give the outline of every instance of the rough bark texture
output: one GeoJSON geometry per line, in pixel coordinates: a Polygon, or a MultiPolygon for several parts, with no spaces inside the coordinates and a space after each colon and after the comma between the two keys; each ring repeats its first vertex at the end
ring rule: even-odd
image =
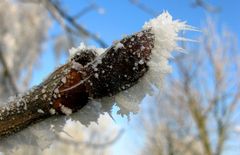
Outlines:
{"type": "Polygon", "coordinates": [[[0,136],[1,138],[17,132],[36,122],[58,114],[64,114],[68,115],[77,111],[87,104],[90,99],[95,99],[114,95],[119,92],[129,88],[138,82],[139,78],[141,78],[148,69],[147,63],[150,59],[152,49],[154,40],[154,35],[150,33],[150,30],[145,30],[122,39],[106,50],[104,54],[97,57],[95,51],[87,50],[80,51],[67,63],[52,73],[43,83],[24,94],[18,96],[7,103],[5,107],[0,107],[0,136]]]}

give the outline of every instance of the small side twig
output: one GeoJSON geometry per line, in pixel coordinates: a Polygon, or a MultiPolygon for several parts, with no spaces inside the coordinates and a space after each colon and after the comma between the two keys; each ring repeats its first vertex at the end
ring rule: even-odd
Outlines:
{"type": "MultiPolygon", "coordinates": [[[[107,44],[95,34],[94,34],[87,30],[79,24],[77,22],[75,18],[70,16],[71,15],[69,15],[56,4],[52,1],[47,1],[46,4],[45,4],[49,11],[52,15],[54,14],[53,10],[48,8],[53,8],[61,17],[63,19],[69,23],[77,30],[82,33],[82,34],[91,38],[98,43],[101,47],[106,48],[107,46],[107,44]]],[[[58,19],[57,21],[59,22],[58,19]]]]}
{"type": "Polygon", "coordinates": [[[147,12],[145,13],[149,14],[153,16],[156,16],[158,13],[154,10],[146,5],[140,2],[138,1],[140,0],[129,0],[130,4],[131,3],[140,9],[144,12],[147,12]]]}
{"type": "Polygon", "coordinates": [[[193,7],[201,7],[207,11],[213,13],[219,13],[221,10],[221,8],[216,6],[211,5],[206,2],[203,0],[195,0],[192,4],[193,7]]]}

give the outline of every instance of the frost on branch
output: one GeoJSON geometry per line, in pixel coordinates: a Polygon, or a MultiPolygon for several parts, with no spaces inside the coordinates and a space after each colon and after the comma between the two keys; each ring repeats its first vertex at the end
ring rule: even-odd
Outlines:
{"type": "MultiPolygon", "coordinates": [[[[102,53],[103,49],[89,48],[82,44],[79,48],[70,50],[71,57],[68,63],[58,69],[45,81],[27,94],[17,100],[21,100],[20,104],[24,105],[26,109],[23,106],[17,115],[16,100],[10,101],[1,114],[3,121],[0,121],[0,129],[1,137],[9,135],[23,129],[31,124],[55,115],[66,115],[73,119],[79,120],[83,124],[87,125],[92,121],[97,122],[99,115],[105,112],[111,113],[112,106],[116,102],[120,109],[118,113],[121,115],[129,115],[130,111],[136,113],[138,110],[138,105],[146,93],[152,94],[152,85],[159,87],[164,75],[170,72],[170,67],[168,64],[168,60],[173,50],[180,50],[177,45],[177,41],[186,39],[178,37],[178,32],[182,30],[193,30],[183,22],[173,21],[171,15],[165,12],[158,17],[146,23],[141,31],[124,38],[108,48],[102,53]],[[11,126],[7,126],[6,122],[11,123],[11,126]],[[19,118],[18,122],[15,118],[19,118]]],[[[46,132],[46,137],[50,139],[55,136],[50,129],[50,124],[54,124],[54,132],[62,129],[57,127],[64,125],[65,121],[59,118],[53,123],[45,123],[52,120],[51,118],[31,127],[34,127],[46,132]]],[[[33,134],[34,140],[38,141],[37,134],[33,134]]],[[[8,138],[4,143],[13,142],[8,138]]],[[[29,134],[29,130],[25,130],[24,132],[29,134]]]]}

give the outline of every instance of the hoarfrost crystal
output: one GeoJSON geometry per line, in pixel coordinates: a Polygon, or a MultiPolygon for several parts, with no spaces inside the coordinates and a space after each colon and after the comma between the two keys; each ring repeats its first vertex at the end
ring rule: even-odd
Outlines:
{"type": "MultiPolygon", "coordinates": [[[[127,92],[122,92],[116,95],[116,101],[120,107],[124,107],[126,108],[120,109],[119,113],[123,114],[127,114],[127,109],[130,112],[137,112],[138,108],[137,108],[139,103],[146,94],[147,92],[151,95],[154,91],[153,86],[154,85],[158,88],[160,88],[163,79],[166,74],[171,72],[171,67],[168,63],[168,59],[171,58],[171,54],[174,50],[179,51],[183,50],[177,45],[177,41],[192,41],[192,40],[184,38],[179,37],[179,32],[185,30],[196,31],[196,29],[188,25],[184,22],[177,20],[173,20],[172,16],[168,12],[164,12],[157,17],[145,23],[143,27],[144,30],[150,30],[151,33],[154,34],[154,47],[151,54],[151,58],[148,64],[149,68],[148,72],[144,75],[142,79],[139,80],[139,83],[132,87],[127,92]],[[133,107],[135,107],[134,109],[133,111],[133,107]]],[[[141,37],[143,34],[139,33],[137,37],[141,37]]],[[[139,64],[142,64],[143,62],[139,60],[139,64]]]]}

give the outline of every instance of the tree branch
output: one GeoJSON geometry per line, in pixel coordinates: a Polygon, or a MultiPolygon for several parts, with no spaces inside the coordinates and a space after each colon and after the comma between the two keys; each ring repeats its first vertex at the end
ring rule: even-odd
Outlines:
{"type": "Polygon", "coordinates": [[[92,3],[90,4],[84,8],[79,12],[75,15],[74,16],[74,17],[72,18],[77,19],[81,17],[91,11],[95,9],[96,9],[100,8],[94,3],[92,3]]]}
{"type": "Polygon", "coordinates": [[[72,144],[76,146],[83,145],[85,145],[87,147],[91,147],[96,149],[97,148],[105,148],[110,146],[116,142],[116,141],[120,139],[124,132],[123,128],[122,130],[119,131],[115,137],[108,141],[103,143],[96,143],[89,141],[78,141],[72,140],[65,138],[64,138],[59,135],[57,135],[57,139],[58,139],[68,144],[72,144]]]}
{"type": "Polygon", "coordinates": [[[200,138],[200,140],[203,146],[205,154],[207,155],[211,155],[212,154],[212,150],[210,140],[208,135],[207,126],[207,120],[205,116],[204,116],[200,107],[200,105],[196,97],[193,96],[191,92],[193,92],[190,85],[190,81],[192,80],[188,72],[186,72],[185,68],[180,66],[180,70],[183,74],[183,78],[184,94],[186,94],[187,100],[187,105],[189,109],[190,113],[196,124],[197,128],[200,138]]]}
{"type": "Polygon", "coordinates": [[[130,0],[128,1],[137,7],[144,12],[150,15],[155,16],[158,14],[156,11],[151,8],[140,2],[138,1],[140,0],[130,0]]]}
{"type": "Polygon", "coordinates": [[[87,104],[90,99],[96,99],[114,95],[119,92],[127,89],[134,85],[144,74],[148,69],[147,63],[150,59],[151,51],[153,47],[154,36],[149,30],[145,30],[123,39],[106,50],[106,52],[97,58],[96,53],[93,49],[82,49],[67,63],[55,71],[42,83],[38,86],[24,94],[10,100],[5,107],[0,107],[0,137],[5,137],[23,129],[32,124],[57,114],[62,114],[69,115],[73,112],[77,111],[87,104]],[[144,63],[139,63],[141,59],[144,63]]]}
{"type": "Polygon", "coordinates": [[[203,0],[195,0],[192,4],[193,7],[201,7],[207,11],[213,13],[218,13],[222,10],[220,9],[222,8],[214,6],[207,3],[203,0]]]}
{"type": "MultiPolygon", "coordinates": [[[[56,4],[53,1],[49,0],[51,1],[46,1],[46,6],[51,14],[54,16],[54,13],[51,8],[50,10],[49,7],[54,9],[61,17],[63,19],[69,23],[80,32],[84,35],[89,37],[91,38],[98,43],[101,47],[106,48],[107,46],[107,44],[101,39],[96,35],[87,30],[79,24],[77,22],[74,17],[72,17],[65,12],[56,4]]],[[[57,21],[59,22],[58,19],[57,21]]]]}

